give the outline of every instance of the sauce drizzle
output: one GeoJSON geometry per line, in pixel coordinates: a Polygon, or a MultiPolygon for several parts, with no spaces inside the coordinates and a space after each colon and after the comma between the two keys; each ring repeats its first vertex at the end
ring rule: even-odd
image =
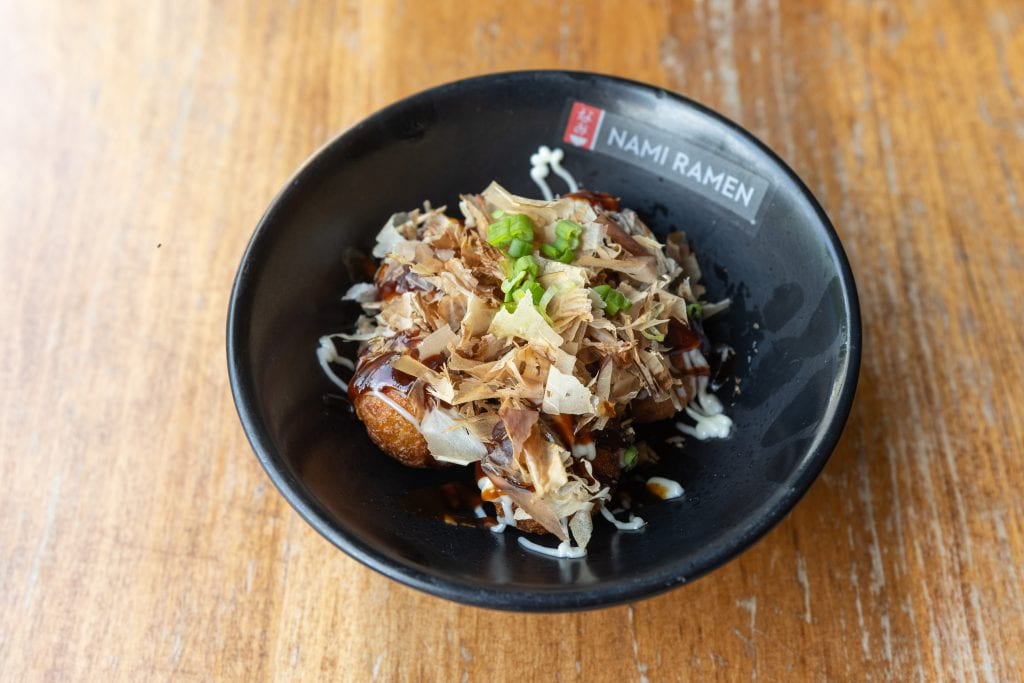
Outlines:
{"type": "Polygon", "coordinates": [[[554,195],[546,181],[550,171],[554,171],[566,184],[571,192],[578,192],[578,185],[572,175],[560,165],[564,155],[563,149],[557,148],[552,149],[542,144],[530,158],[531,166],[530,176],[541,191],[545,200],[551,201],[554,195]]]}
{"type": "Polygon", "coordinates": [[[394,369],[393,364],[400,355],[396,353],[383,353],[369,360],[360,362],[350,383],[348,389],[349,396],[353,401],[363,394],[371,391],[380,392],[387,390],[396,390],[406,396],[416,381],[415,377],[394,369]]]}
{"type": "Polygon", "coordinates": [[[599,206],[609,211],[617,212],[620,207],[619,199],[605,192],[597,192],[586,190],[578,190],[563,196],[569,198],[580,199],[588,202],[595,207],[599,206]]]}

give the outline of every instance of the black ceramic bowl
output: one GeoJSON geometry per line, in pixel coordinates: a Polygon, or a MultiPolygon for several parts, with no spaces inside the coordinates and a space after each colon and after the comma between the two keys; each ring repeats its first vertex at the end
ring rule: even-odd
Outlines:
{"type": "Polygon", "coordinates": [[[837,443],[854,395],[860,356],[860,319],[853,277],[835,231],[809,191],[783,162],[742,128],[696,103],[654,87],[601,75],[547,71],[497,74],[453,83],[414,95],[368,117],[314,154],[269,205],[243,257],[231,297],[227,341],[232,389],[242,424],[263,467],[283,495],[314,528],[352,557],[398,581],[445,598],[490,608],[543,611],[591,608],[647,597],[696,578],[740,553],[779,521],[810,486],[837,443]],[[529,176],[531,152],[542,144],[564,148],[566,166],[585,187],[618,195],[660,234],[684,228],[696,246],[711,298],[731,296],[735,302],[709,332],[736,348],[741,391],[725,401],[736,428],[730,440],[688,443],[684,453],[664,453],[664,471],[684,485],[686,496],[644,509],[648,525],[642,533],[618,532],[599,520],[585,560],[553,560],[522,550],[514,535],[451,526],[408,510],[402,502],[410,491],[452,479],[455,473],[407,469],[375,449],[360,423],[323,399],[335,389],[322,375],[315,356],[318,336],[350,325],[351,315],[338,299],[353,281],[343,262],[354,246],[369,251],[377,231],[392,212],[418,207],[424,200],[456,207],[458,193],[480,191],[494,178],[516,193],[539,196],[529,176]]]}

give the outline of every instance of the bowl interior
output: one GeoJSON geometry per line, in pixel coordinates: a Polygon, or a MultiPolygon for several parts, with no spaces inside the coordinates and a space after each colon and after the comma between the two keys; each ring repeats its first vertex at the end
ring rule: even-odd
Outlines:
{"type": "MultiPolygon", "coordinates": [[[[319,151],[279,195],[263,219],[244,258],[233,295],[228,344],[233,390],[245,428],[261,461],[282,492],[321,533],[361,561],[401,581],[445,597],[490,607],[537,610],[594,607],[652,594],[712,569],[753,542],[790,509],[824,464],[837,439],[852,398],[859,355],[859,323],[852,277],[831,227],[804,187],[773,155],[738,128],[691,102],[636,83],[588,74],[529,72],[466,80],[414,96],[368,118],[319,151]],[[425,200],[457,210],[458,193],[480,191],[494,178],[514,192],[538,196],[530,177],[529,155],[540,143],[565,149],[565,165],[585,187],[618,195],[660,234],[683,228],[694,242],[711,299],[730,295],[734,305],[708,328],[712,337],[736,348],[739,392],[721,391],[736,429],[729,441],[687,442],[684,452],[666,450],[661,469],[686,487],[684,498],[648,507],[641,514],[649,523],[642,533],[619,532],[598,521],[587,559],[556,561],[523,551],[512,534],[449,526],[409,510],[404,502],[412,491],[460,477],[451,471],[408,470],[376,450],[359,422],[323,397],[337,391],[322,375],[315,356],[318,337],[350,326],[353,312],[338,301],[355,276],[346,265],[354,247],[368,252],[379,228],[392,212],[414,208],[425,200]],[[567,120],[592,138],[597,124],[587,111],[601,119],[594,150],[563,143],[567,120]],[[571,109],[578,100],[594,110],[571,109]]],[[[554,191],[565,191],[556,178],[550,178],[554,191]]]]}

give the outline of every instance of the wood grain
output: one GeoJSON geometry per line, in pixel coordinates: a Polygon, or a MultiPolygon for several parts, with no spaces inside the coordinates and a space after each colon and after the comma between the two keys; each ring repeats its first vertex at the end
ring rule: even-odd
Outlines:
{"type": "Polygon", "coordinates": [[[701,2],[495,2],[204,2],[0,2],[0,273],[0,473],[7,492],[0,501],[0,679],[234,679],[449,680],[912,679],[1007,680],[1024,677],[1024,362],[1024,153],[1024,5],[1014,0],[784,3],[780,0],[705,0],[701,2]],[[287,507],[252,457],[230,401],[223,348],[227,297],[239,256],[261,211],[297,164],[335,132],[401,96],[441,82],[493,70],[560,66],[624,75],[679,90],[737,119],[781,153],[817,194],[837,225],[858,278],[865,321],[865,353],[858,399],[841,444],[818,482],[789,518],[740,559],[692,585],[646,602],[592,613],[548,616],[498,614],[442,602],[387,581],[333,549],[287,507]]]}

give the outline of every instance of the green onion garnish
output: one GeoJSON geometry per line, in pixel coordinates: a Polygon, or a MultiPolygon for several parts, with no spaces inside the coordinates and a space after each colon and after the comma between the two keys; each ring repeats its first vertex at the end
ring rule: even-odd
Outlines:
{"type": "Polygon", "coordinates": [[[487,227],[487,239],[488,243],[500,249],[509,248],[510,254],[513,248],[520,253],[513,256],[518,257],[532,250],[532,242],[534,238],[534,224],[528,216],[521,214],[505,214],[499,210],[493,213],[493,217],[498,218],[497,222],[487,227]]]}
{"type": "Polygon", "coordinates": [[[532,242],[516,237],[511,239],[511,241],[508,246],[508,253],[511,258],[518,258],[527,255],[532,251],[532,242]]]}
{"type": "Polygon", "coordinates": [[[575,251],[580,245],[580,237],[582,233],[582,228],[574,222],[566,220],[561,220],[556,223],[555,228],[556,237],[553,243],[541,245],[541,251],[543,255],[550,259],[565,263],[571,263],[575,257],[575,251]]]}
{"type": "Polygon", "coordinates": [[[502,248],[508,245],[512,238],[510,232],[508,223],[505,220],[491,225],[487,228],[487,239],[488,243],[495,247],[502,248]]]}
{"type": "Polygon", "coordinates": [[[702,313],[702,307],[700,303],[692,303],[687,306],[687,314],[688,318],[700,317],[702,313]]]}
{"type": "Polygon", "coordinates": [[[537,305],[542,314],[546,315],[546,310],[547,306],[557,293],[555,286],[547,289],[537,305]]]}
{"type": "Polygon", "coordinates": [[[518,303],[523,299],[529,296],[532,301],[535,305],[539,303],[545,292],[544,288],[540,284],[535,281],[530,281],[512,292],[512,297],[514,302],[518,303]]]}
{"type": "Polygon", "coordinates": [[[508,294],[517,288],[528,275],[527,271],[521,271],[511,276],[509,280],[502,281],[501,288],[504,293],[508,294]]]}
{"type": "Polygon", "coordinates": [[[625,311],[631,307],[631,303],[622,293],[617,290],[610,290],[604,298],[605,304],[606,314],[610,316],[616,315],[620,310],[625,311]]]}
{"type": "Polygon", "coordinates": [[[507,217],[510,224],[510,232],[512,236],[528,242],[532,242],[534,238],[534,223],[529,217],[523,214],[512,214],[507,217]]]}
{"type": "Polygon", "coordinates": [[[571,221],[565,220],[559,220],[555,227],[555,232],[557,237],[569,240],[579,237],[582,233],[582,228],[577,224],[571,221]]]}
{"type": "Polygon", "coordinates": [[[632,302],[628,299],[622,293],[608,285],[604,284],[592,288],[595,293],[604,301],[606,314],[609,316],[615,316],[620,310],[625,311],[631,307],[632,302]]]}
{"type": "Polygon", "coordinates": [[[557,260],[562,253],[553,245],[549,244],[543,244],[541,247],[541,251],[543,255],[553,260],[557,260]]]}
{"type": "Polygon", "coordinates": [[[538,276],[539,270],[539,265],[532,255],[528,254],[517,258],[513,263],[512,268],[512,275],[515,276],[525,272],[534,277],[538,276]]]}
{"type": "Polygon", "coordinates": [[[538,305],[542,299],[545,293],[545,288],[535,281],[531,281],[523,287],[520,291],[528,290],[530,292],[534,304],[538,305]]]}
{"type": "Polygon", "coordinates": [[[659,331],[657,327],[651,327],[641,331],[641,334],[648,339],[659,342],[663,342],[665,338],[665,334],[659,331]]]}
{"type": "Polygon", "coordinates": [[[635,445],[631,445],[622,452],[621,459],[621,465],[624,472],[632,469],[637,465],[639,457],[638,450],[635,445]]]}
{"type": "MultiPolygon", "coordinates": [[[[504,293],[504,305],[507,310],[514,312],[517,304],[528,295],[533,304],[537,306],[546,295],[546,290],[534,279],[539,272],[539,265],[531,254],[524,254],[508,261],[505,267],[509,277],[501,283],[501,288],[504,293]]],[[[518,238],[513,240],[509,250],[511,256],[518,238]]]]}

